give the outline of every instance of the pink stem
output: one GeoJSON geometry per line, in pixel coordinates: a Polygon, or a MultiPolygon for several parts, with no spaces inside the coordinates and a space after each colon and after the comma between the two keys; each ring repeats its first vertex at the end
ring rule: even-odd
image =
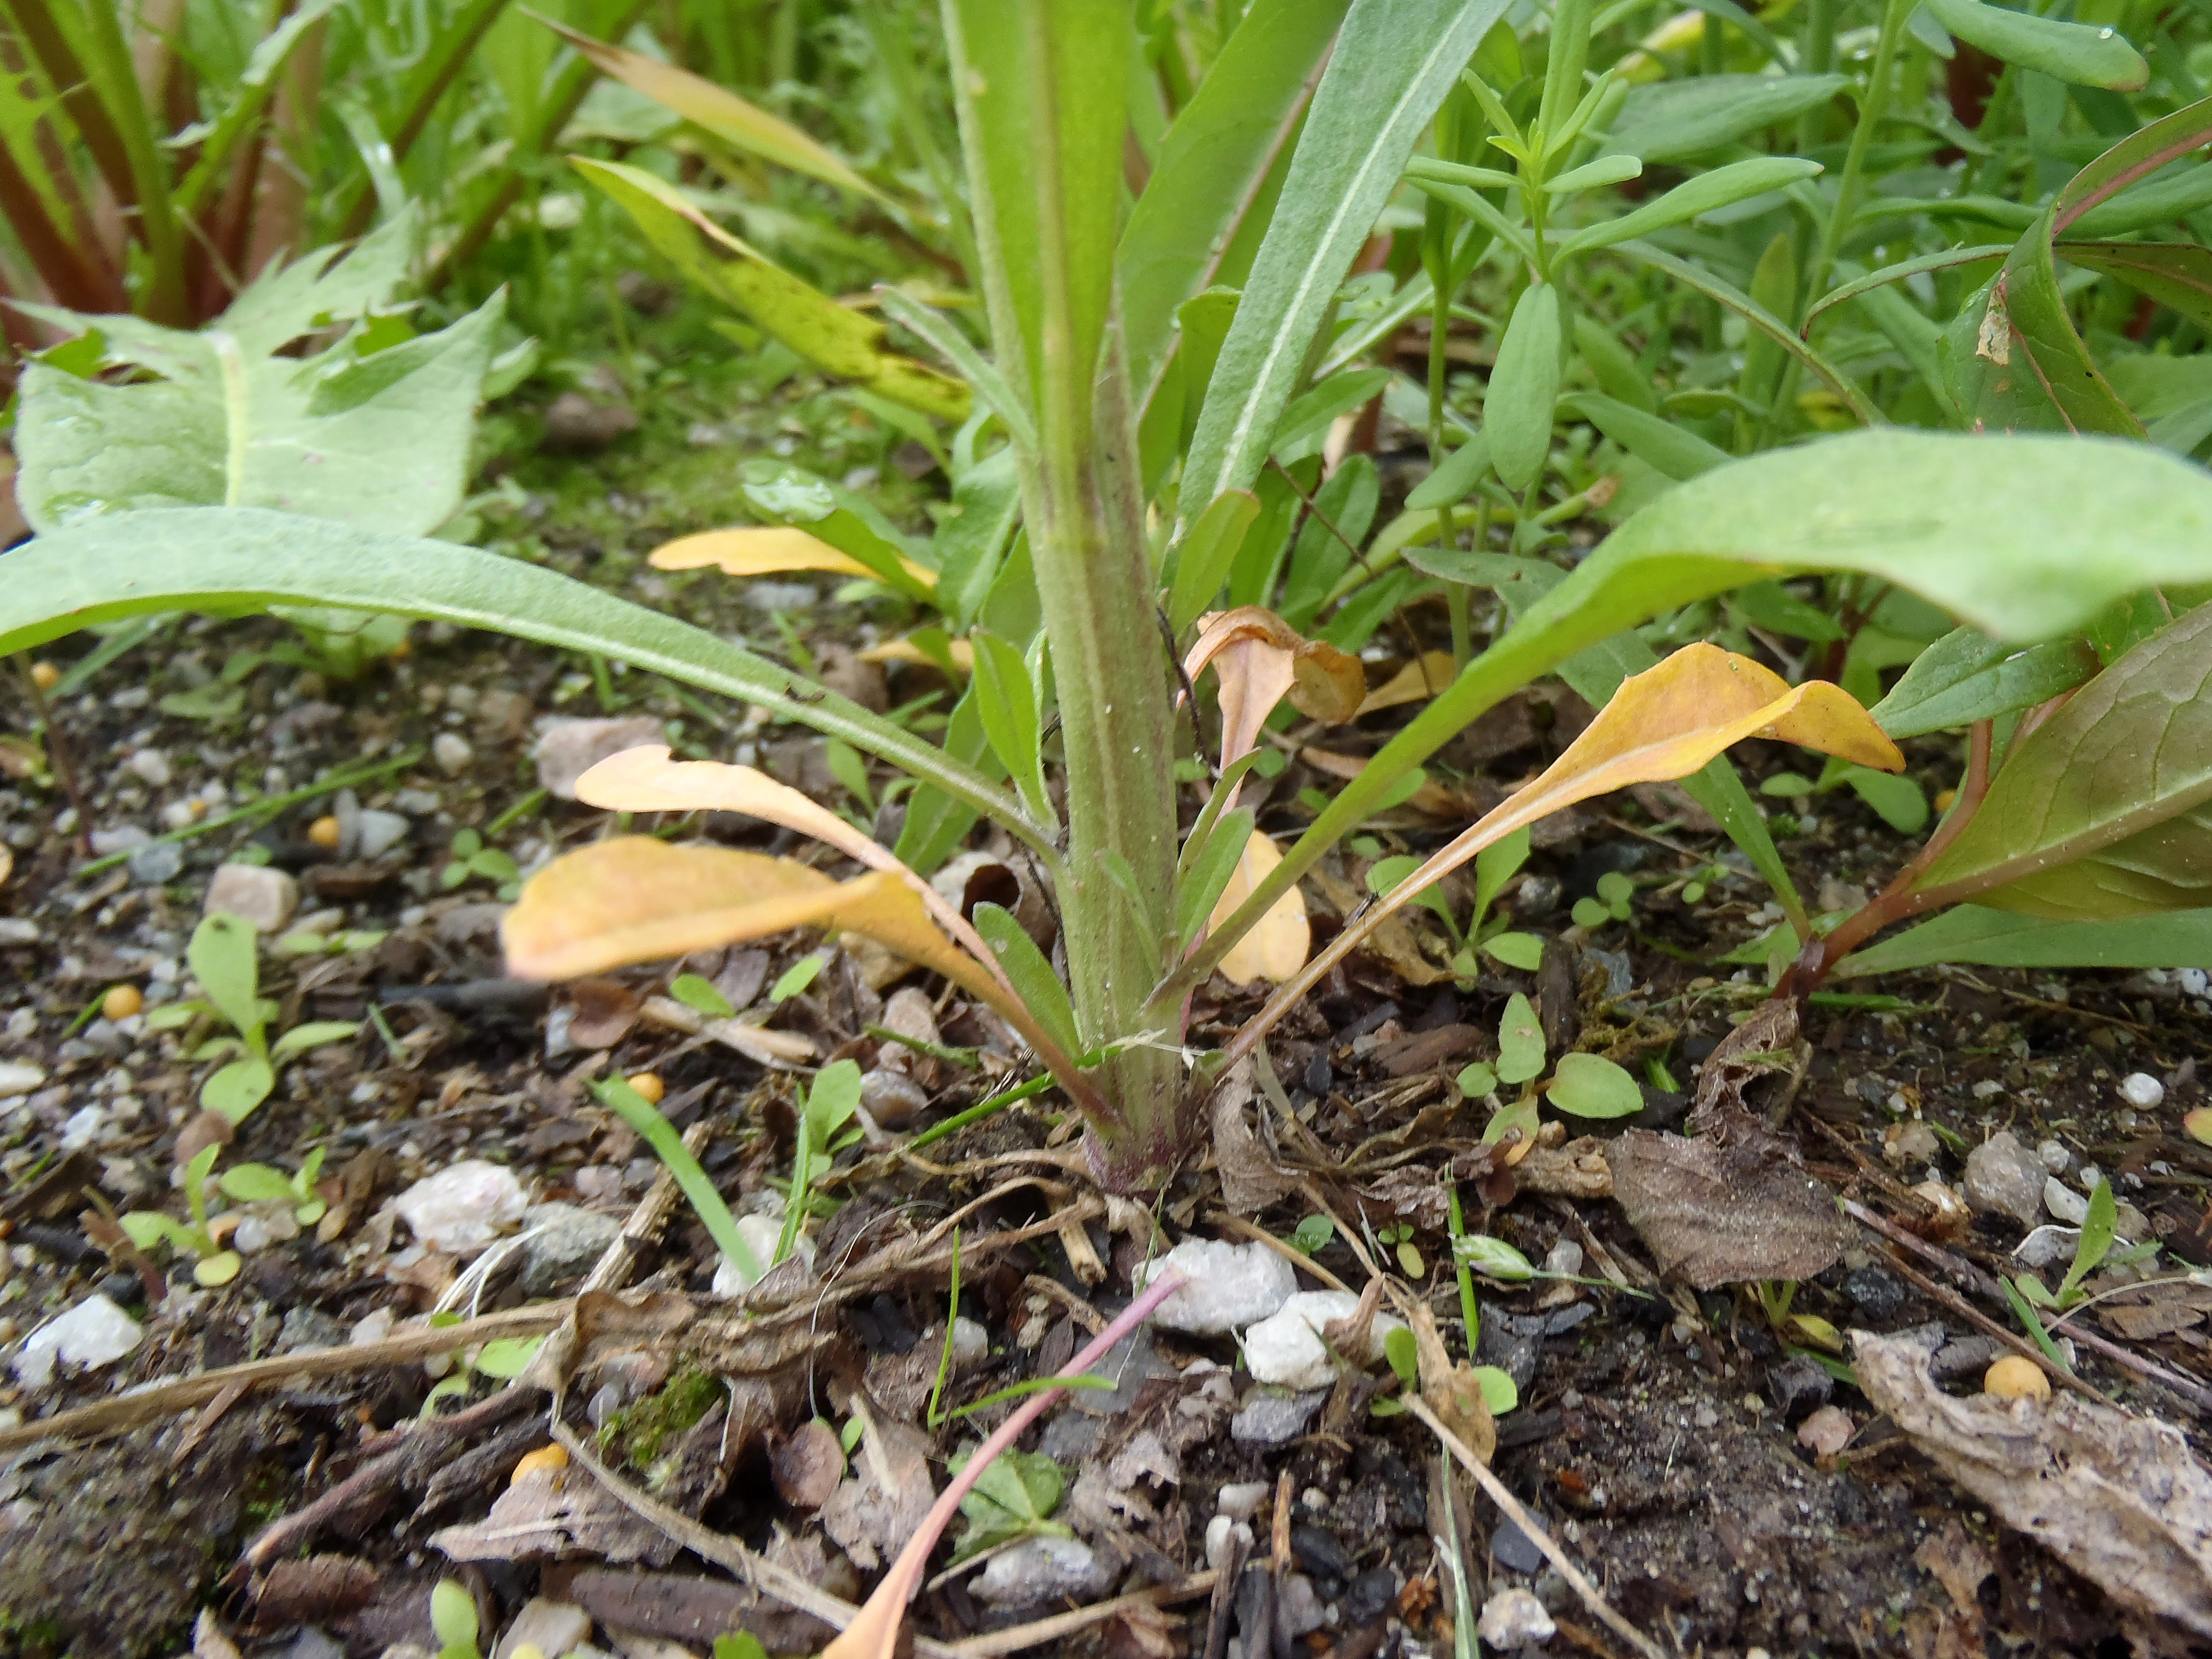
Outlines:
{"type": "MultiPolygon", "coordinates": [[[[997,1456],[1010,1447],[1066,1389],[1056,1387],[1039,1390],[993,1433],[947,1486],[877,1589],[849,1632],[855,1635],[874,1624],[870,1616],[884,1620],[883,1630],[893,1632],[935,1546],[964,1498],[997,1456]]],[[[1146,1319],[1165,1298],[1188,1282],[1181,1272],[1164,1271],[1056,1376],[1064,1379],[1081,1376],[1146,1319]]],[[[824,1659],[845,1652],[842,1638],[825,1651],[824,1659]]]]}

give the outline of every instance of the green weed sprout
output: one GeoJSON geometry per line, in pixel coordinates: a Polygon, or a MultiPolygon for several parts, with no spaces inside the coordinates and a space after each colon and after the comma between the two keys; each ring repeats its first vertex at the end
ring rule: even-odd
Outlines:
{"type": "Polygon", "coordinates": [[[204,1192],[207,1179],[220,1153],[220,1146],[210,1145],[195,1156],[185,1170],[184,1184],[191,1219],[189,1224],[180,1224],[163,1212],[150,1211],[130,1212],[118,1219],[131,1242],[141,1250],[150,1250],[156,1243],[167,1243],[179,1255],[195,1258],[194,1281],[211,1289],[235,1279],[242,1263],[237,1251],[219,1248],[210,1232],[204,1192]]]}

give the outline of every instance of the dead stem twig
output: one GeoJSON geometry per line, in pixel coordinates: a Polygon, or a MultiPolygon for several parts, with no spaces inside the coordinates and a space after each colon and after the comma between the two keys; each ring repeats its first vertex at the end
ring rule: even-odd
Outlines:
{"type": "Polygon", "coordinates": [[[1473,1451],[1435,1415],[1425,1401],[1409,1394],[1404,1401],[1407,1410],[1424,1422],[1504,1513],[1538,1547],[1580,1597],[1591,1613],[1647,1659],[1666,1659],[1661,1650],[1617,1612],[1532,1516],[1473,1451]]]}
{"type": "Polygon", "coordinates": [[[55,1437],[100,1433],[131,1428],[196,1407],[241,1384],[246,1388],[417,1361],[497,1338],[543,1334],[557,1328],[573,1312],[573,1301],[564,1300],[487,1315],[476,1320],[358,1346],[305,1351],[151,1384],[137,1390],[0,1431],[0,1455],[55,1437]]]}

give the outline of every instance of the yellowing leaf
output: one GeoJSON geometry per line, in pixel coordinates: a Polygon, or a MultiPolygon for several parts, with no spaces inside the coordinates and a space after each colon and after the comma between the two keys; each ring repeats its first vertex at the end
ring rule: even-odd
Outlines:
{"type": "Polygon", "coordinates": [[[966,383],[884,347],[884,325],[823,295],[706,216],[678,189],[656,175],[626,164],[572,155],[570,164],[629,213],[647,240],[690,281],[744,312],[761,329],[826,374],[865,386],[889,400],[932,416],[957,422],[967,418],[971,399],[966,383]]]}
{"type": "Polygon", "coordinates": [[[587,804],[611,810],[641,811],[724,811],[741,813],[785,827],[830,845],[858,862],[902,881],[939,925],[984,966],[1006,998],[1014,991],[969,922],[922,878],[879,843],[801,793],[750,767],[708,762],[677,762],[666,745],[646,744],[620,752],[589,768],[576,781],[577,799],[587,804]]]}
{"type": "MultiPolygon", "coordinates": [[[[938,659],[909,639],[901,638],[866,648],[858,654],[860,660],[880,664],[896,663],[943,667],[938,659]]],[[[944,647],[955,670],[963,674],[973,674],[975,649],[969,640],[950,640],[944,647]]]]}
{"type": "Polygon", "coordinates": [[[1409,703],[1427,701],[1452,683],[1457,671],[1453,659],[1449,652],[1431,651],[1407,665],[1382,685],[1368,692],[1356,712],[1360,715],[1409,703]]]}
{"type": "MultiPolygon", "coordinates": [[[[798,571],[817,571],[878,580],[880,574],[849,555],[805,531],[791,526],[763,526],[717,530],[680,538],[655,550],[648,561],[656,569],[683,570],[712,567],[732,576],[749,577],[798,571]]],[[[934,589],[937,574],[913,561],[901,560],[904,571],[926,589],[934,589]]]]}
{"type": "Polygon", "coordinates": [[[1200,633],[1185,657],[1184,673],[1194,683],[1209,664],[1215,668],[1223,724],[1221,764],[1224,768],[1251,750],[1268,715],[1285,696],[1308,716],[1332,725],[1353,717],[1364,695],[1364,672],[1357,659],[1323,641],[1308,641],[1274,614],[1259,606],[1243,606],[1200,618],[1200,633]]]}
{"type": "Polygon", "coordinates": [[[1854,698],[1834,684],[1814,680],[1793,688],[1751,659],[1701,642],[1678,651],[1643,673],[1629,677],[1591,723],[1549,769],[1414,870],[1278,991],[1224,1051],[1227,1064],[1240,1059],[1334,963],[1363,943],[1382,921],[1491,844],[1545,816],[1587,799],[1640,783],[1671,781],[1697,771],[1731,744],[1753,735],[1791,742],[1884,771],[1901,771],[1905,762],[1895,745],[1854,698]]]}
{"type": "MultiPolygon", "coordinates": [[[[1312,939],[1304,901],[1296,884],[1288,889],[1223,958],[1218,970],[1237,984],[1244,985],[1259,977],[1279,983],[1293,976],[1305,963],[1312,939]]],[[[1236,869],[1218,900],[1208,923],[1209,933],[1226,921],[1282,860],[1282,854],[1266,833],[1255,830],[1236,869]]]]}
{"type": "Polygon", "coordinates": [[[605,74],[746,153],[879,201],[887,201],[880,191],[808,134],[722,88],[672,64],[600,41],[548,18],[538,17],[605,74]]]}

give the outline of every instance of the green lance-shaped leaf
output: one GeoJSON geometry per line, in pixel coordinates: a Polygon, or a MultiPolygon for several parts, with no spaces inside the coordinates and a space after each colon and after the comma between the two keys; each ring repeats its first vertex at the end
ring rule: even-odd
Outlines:
{"type": "Polygon", "coordinates": [[[1169,607],[1170,622],[1178,635],[1212,605],[1259,512],[1260,500],[1249,490],[1230,491],[1209,505],[1185,534],[1176,551],[1175,571],[1169,607]]]}
{"type": "Polygon", "coordinates": [[[1166,381],[1178,345],[1176,319],[1180,307],[1218,281],[1238,281],[1249,267],[1275,204],[1295,141],[1349,0],[1280,0],[1248,9],[1164,137],[1154,168],[1122,231],[1115,255],[1131,380],[1140,416],[1166,381]]]}
{"type": "Polygon", "coordinates": [[[1731,460],[1729,453],[1695,434],[1658,416],[1597,393],[1573,392],[1562,398],[1561,408],[1571,417],[1587,420],[1623,448],[1669,478],[1682,482],[1731,460]]]}
{"type": "Polygon", "coordinates": [[[1686,162],[1712,155],[1764,129],[1792,121],[1808,111],[1821,108],[1850,82],[1843,75],[1773,77],[1739,74],[1697,76],[1635,87],[1630,90],[1613,121],[1606,149],[1636,156],[1648,165],[1686,162]]]}
{"type": "Polygon", "coordinates": [[[1525,490],[1538,477],[1548,456],[1559,381],[1560,317],[1557,289],[1551,283],[1532,283],[1516,303],[1497,356],[1484,404],[1483,426],[1499,477],[1512,489],[1525,490]]]}
{"type": "Polygon", "coordinates": [[[2131,969],[2198,966],[2212,959],[2212,908],[2106,921],[2063,921],[1997,910],[1966,902],[1850,956],[1833,971],[1832,978],[1849,979],[1912,969],[1945,963],[2019,968],[2075,967],[2131,969]]]}
{"type": "Polygon", "coordinates": [[[1975,817],[1921,877],[1915,896],[1923,906],[1970,897],[1988,907],[2064,920],[2087,921],[2204,907],[2212,902],[2212,607],[2202,607],[2143,642],[2085,686],[2062,708],[2012,747],[1975,817]]]}
{"type": "Polygon", "coordinates": [[[1048,961],[1012,913],[1003,907],[988,902],[975,904],[971,920],[1038,1026],[1066,1055],[1079,1059],[1085,1049],[1067,990],[1048,961]]]}
{"type": "Polygon", "coordinates": [[[1894,739],[1961,726],[2033,707],[2081,684],[2100,668],[2096,653],[2080,640],[2062,639],[2026,647],[2000,643],[1975,629],[1962,627],[1923,650],[1871,714],[1894,739]]]}
{"type": "Polygon", "coordinates": [[[1020,649],[989,630],[977,629],[969,636],[975,647],[975,685],[980,695],[977,708],[992,747],[1006,769],[1032,813],[1048,822],[1054,814],[1044,776],[1041,744],[1041,716],[1036,691],[1020,649]]]}
{"type": "Polygon", "coordinates": [[[1614,245],[1815,176],[1822,170],[1820,164],[1798,157],[1771,156],[1736,161],[1692,179],[1620,217],[1593,225],[1571,236],[1559,250],[1563,256],[1614,245]]]}
{"type": "Polygon", "coordinates": [[[2110,27],[2064,21],[1971,0],[1923,0],[1936,19],[1954,36],[2019,68],[2039,71],[2070,83],[2121,91],[2140,90],[2148,81],[2148,64],[2130,43],[2110,27]]]}
{"type": "Polygon", "coordinates": [[[275,605],[329,605],[486,628],[565,649],[614,659],[767,708],[777,718],[806,724],[885,759],[999,820],[1035,848],[1050,854],[1054,837],[984,775],[859,704],[710,634],[536,565],[454,544],[374,534],[346,526],[264,510],[196,507],[116,514],[40,538],[0,556],[0,656],[106,621],[154,611],[199,609],[235,611],[275,605]]]}
{"type": "Polygon", "coordinates": [[[965,384],[884,347],[883,324],[834,301],[779,267],[693,207],[676,187],[639,167],[574,156],[571,165],[627,211],[648,241],[689,280],[738,308],[766,333],[823,372],[866,386],[890,401],[948,421],[964,421],[971,401],[965,384]]]}
{"type": "Polygon", "coordinates": [[[2212,329],[2212,250],[2192,243],[2069,242],[2058,243],[2054,251],[2063,261],[2118,279],[2203,328],[2212,329]]]}
{"type": "Polygon", "coordinates": [[[1226,490],[1251,487],[1265,462],[1279,415],[1299,388],[1314,337],[1349,267],[1404,171],[1406,163],[1474,50],[1506,9],[1502,0],[1355,0],[1337,39],[1299,138],[1281,193],[1212,380],[1183,472],[1185,501],[1209,503],[1226,490]]]}

